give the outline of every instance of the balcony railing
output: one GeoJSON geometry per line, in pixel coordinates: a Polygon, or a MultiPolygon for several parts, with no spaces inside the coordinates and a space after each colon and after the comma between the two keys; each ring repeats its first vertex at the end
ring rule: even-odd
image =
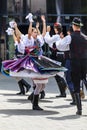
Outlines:
{"type": "MultiPolygon", "coordinates": [[[[72,22],[73,17],[80,17],[82,20],[85,16],[86,19],[87,15],[87,14],[63,14],[59,15],[55,14],[44,14],[46,17],[47,23],[51,24],[51,25],[56,21],[58,17],[60,17],[62,24],[66,24],[70,22],[71,20],[72,22]]],[[[27,14],[13,13],[8,14],[8,13],[4,15],[0,14],[0,18],[1,16],[7,19],[7,22],[12,19],[15,19],[18,23],[19,24],[24,24],[25,25],[29,23],[28,20],[27,22],[25,18],[27,14]]]]}

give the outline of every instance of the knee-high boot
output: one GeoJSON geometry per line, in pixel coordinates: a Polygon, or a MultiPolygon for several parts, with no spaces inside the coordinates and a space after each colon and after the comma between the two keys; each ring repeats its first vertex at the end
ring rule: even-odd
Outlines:
{"type": "Polygon", "coordinates": [[[26,92],[28,92],[31,87],[32,86],[23,79],[21,80],[22,84],[26,87],[26,92]]]}
{"type": "MultiPolygon", "coordinates": [[[[28,96],[28,101],[29,99],[32,103],[33,102],[33,98],[34,92],[33,92],[28,96]]],[[[33,90],[35,90],[36,86],[37,85],[33,85],[33,90]]]]}
{"type": "MultiPolygon", "coordinates": [[[[45,96],[45,91],[43,89],[40,93],[40,97],[38,98],[43,99],[45,96]]],[[[34,92],[33,92],[28,96],[28,101],[29,99],[32,103],[33,99],[33,96],[34,92]]]]}
{"type": "Polygon", "coordinates": [[[60,95],[55,97],[66,97],[66,91],[65,93],[66,89],[66,85],[67,86],[65,81],[64,80],[64,79],[57,75],[56,74],[55,78],[60,91],[60,95]]]}
{"type": "Polygon", "coordinates": [[[22,83],[22,80],[18,81],[18,83],[20,91],[21,92],[17,93],[18,95],[22,94],[25,95],[25,90],[22,83]]]}
{"type": "Polygon", "coordinates": [[[40,99],[46,98],[45,97],[45,91],[43,89],[40,93],[40,99]]]}
{"type": "Polygon", "coordinates": [[[33,100],[33,110],[43,110],[43,109],[39,107],[38,103],[39,99],[39,95],[34,95],[33,100]]]}
{"type": "Polygon", "coordinates": [[[82,109],[81,98],[79,93],[75,93],[76,103],[77,107],[77,111],[76,114],[78,115],[82,115],[82,109]]]}
{"type": "Polygon", "coordinates": [[[33,92],[28,96],[28,101],[29,99],[32,103],[33,101],[34,92],[33,92]]]}
{"type": "Polygon", "coordinates": [[[72,98],[72,102],[69,104],[73,105],[76,105],[76,101],[74,92],[70,91],[71,96],[72,98]]]}

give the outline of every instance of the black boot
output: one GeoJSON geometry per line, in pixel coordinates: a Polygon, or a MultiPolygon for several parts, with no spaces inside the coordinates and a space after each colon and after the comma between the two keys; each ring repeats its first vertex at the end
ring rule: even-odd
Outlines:
{"type": "Polygon", "coordinates": [[[43,89],[40,93],[40,99],[44,99],[45,97],[45,91],[43,89]]]}
{"type": "Polygon", "coordinates": [[[43,109],[39,107],[38,103],[39,97],[39,95],[34,95],[33,100],[33,110],[43,110],[43,109]]]}
{"type": "Polygon", "coordinates": [[[32,103],[33,101],[34,92],[33,92],[28,96],[28,101],[29,99],[32,103]]]}
{"type": "MultiPolygon", "coordinates": [[[[33,101],[34,92],[33,92],[28,96],[28,101],[29,99],[32,103],[33,101]]],[[[33,90],[35,90],[36,86],[37,85],[33,85],[33,90]]]]}
{"type": "Polygon", "coordinates": [[[21,95],[21,94],[25,95],[25,90],[22,83],[22,80],[20,80],[19,82],[18,80],[19,89],[20,87],[20,91],[21,92],[17,93],[17,95],[21,95]]]}
{"type": "Polygon", "coordinates": [[[60,95],[55,97],[66,97],[66,94],[65,90],[66,92],[66,87],[67,85],[64,79],[57,75],[56,74],[55,78],[60,91],[60,95]]]}
{"type": "Polygon", "coordinates": [[[22,81],[22,83],[26,88],[26,92],[28,92],[31,87],[31,85],[27,83],[24,79],[20,80],[22,81]]]}
{"type": "Polygon", "coordinates": [[[79,93],[75,93],[76,103],[77,107],[77,111],[76,114],[78,115],[82,115],[82,107],[81,102],[81,98],[79,93]]]}
{"type": "Polygon", "coordinates": [[[75,95],[73,91],[72,93],[70,90],[70,93],[72,98],[72,102],[69,104],[73,105],[76,105],[75,95]]]}

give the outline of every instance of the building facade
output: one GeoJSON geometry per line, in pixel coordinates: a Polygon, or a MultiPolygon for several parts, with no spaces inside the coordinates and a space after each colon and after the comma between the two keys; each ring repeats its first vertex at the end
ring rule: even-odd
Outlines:
{"type": "MultiPolygon", "coordinates": [[[[44,14],[46,17],[47,24],[51,25],[52,26],[54,22],[61,22],[63,26],[64,30],[64,34],[65,33],[67,28],[70,24],[73,18],[73,17],[77,16],[81,18],[83,23],[84,23],[84,26],[82,30],[86,35],[87,33],[87,0],[79,0],[75,1],[71,0],[1,0],[0,3],[0,51],[0,58],[4,59],[2,60],[12,58],[14,54],[14,49],[13,40],[11,36],[8,37],[6,34],[5,30],[7,29],[9,21],[11,21],[13,18],[18,24],[19,28],[22,32],[22,33],[26,34],[27,32],[29,22],[25,20],[25,16],[30,12],[31,12],[35,15],[33,16],[39,16],[42,14],[44,14]]],[[[44,50],[45,52],[49,51],[47,49],[49,48],[45,47],[44,50]]]]}

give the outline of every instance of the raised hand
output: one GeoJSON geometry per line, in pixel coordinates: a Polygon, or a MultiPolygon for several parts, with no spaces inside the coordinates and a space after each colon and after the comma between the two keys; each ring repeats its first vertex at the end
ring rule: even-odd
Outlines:
{"type": "Polygon", "coordinates": [[[13,20],[9,22],[9,26],[12,28],[15,28],[16,22],[13,20]]]}
{"type": "Polygon", "coordinates": [[[41,19],[44,23],[46,21],[45,18],[45,16],[43,15],[41,15],[41,19]]]}
{"type": "Polygon", "coordinates": [[[30,21],[28,22],[34,22],[32,13],[30,13],[24,18],[27,19],[30,21]]]}
{"type": "Polygon", "coordinates": [[[12,28],[8,27],[8,30],[7,28],[6,32],[8,35],[13,35],[14,31],[12,28]]]}
{"type": "Polygon", "coordinates": [[[49,26],[47,26],[47,32],[50,32],[51,31],[51,27],[49,26]]]}
{"type": "Polygon", "coordinates": [[[39,28],[39,22],[36,23],[36,28],[39,28]]]}

